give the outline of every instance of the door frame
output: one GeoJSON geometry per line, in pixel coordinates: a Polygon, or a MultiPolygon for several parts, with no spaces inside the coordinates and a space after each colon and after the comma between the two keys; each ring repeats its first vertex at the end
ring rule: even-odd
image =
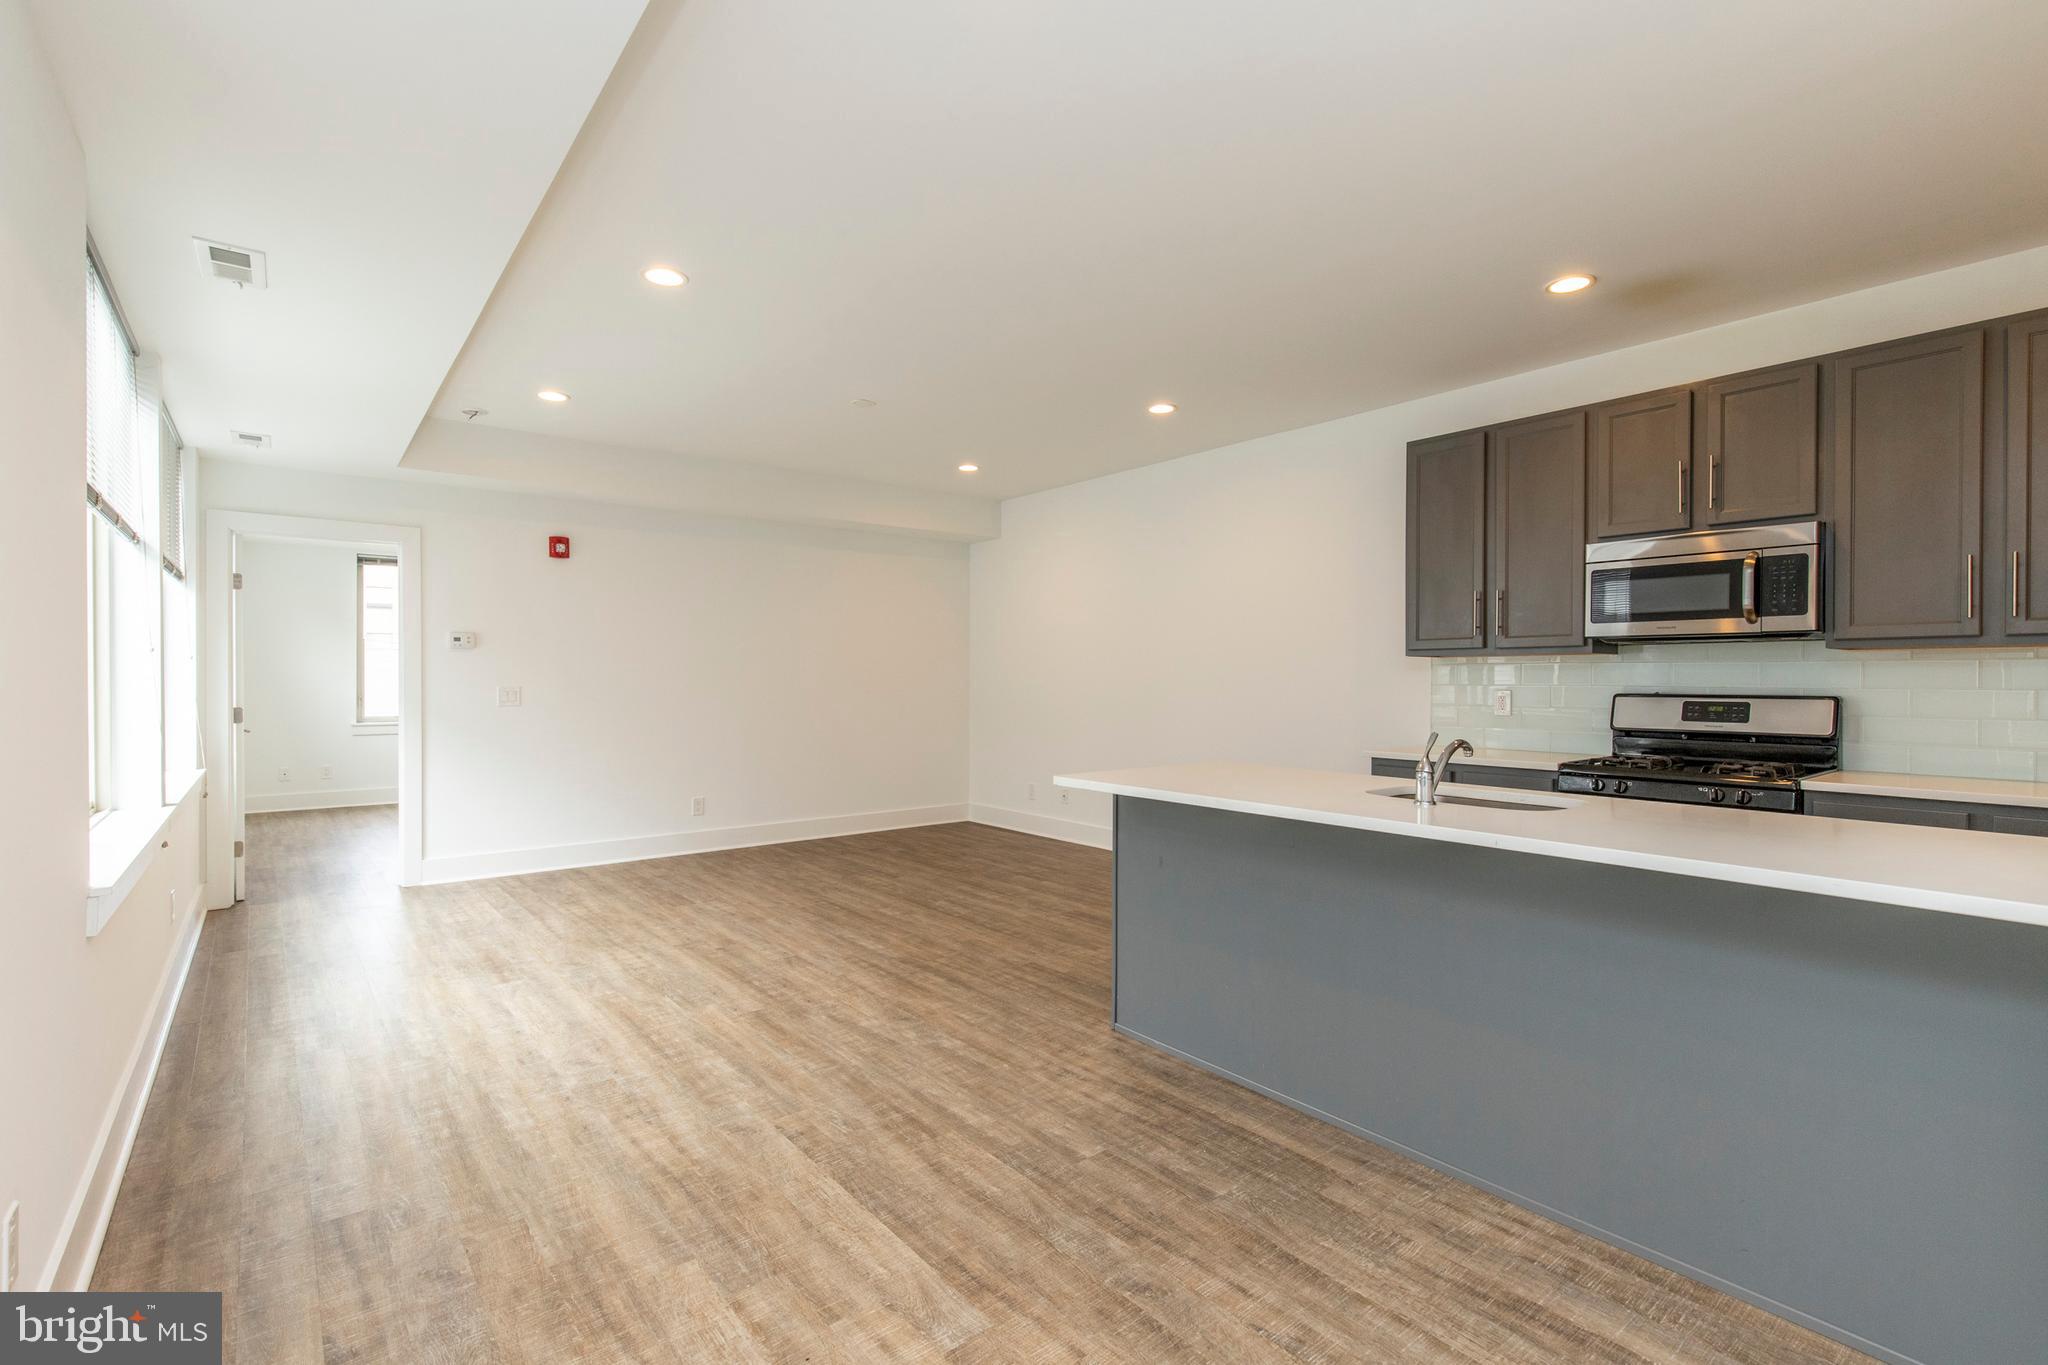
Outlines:
{"type": "Polygon", "coordinates": [[[234,840],[243,837],[246,795],[231,759],[237,738],[231,716],[232,679],[239,664],[239,642],[233,638],[232,565],[239,536],[354,545],[369,543],[394,547],[398,559],[401,660],[399,767],[400,886],[416,886],[423,880],[423,634],[421,580],[421,530],[417,527],[225,510],[206,511],[206,552],[204,563],[206,698],[204,732],[208,765],[207,844],[209,909],[228,908],[235,898],[234,840]]]}

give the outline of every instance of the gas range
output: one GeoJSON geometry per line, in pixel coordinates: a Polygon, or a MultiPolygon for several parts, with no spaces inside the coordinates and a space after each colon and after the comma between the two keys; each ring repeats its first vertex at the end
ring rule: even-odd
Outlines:
{"type": "Polygon", "coordinates": [[[1561,792],[1791,812],[1802,809],[1801,779],[1839,767],[1840,698],[1624,693],[1614,696],[1611,712],[1614,753],[1561,765],[1555,788],[1561,792]]]}

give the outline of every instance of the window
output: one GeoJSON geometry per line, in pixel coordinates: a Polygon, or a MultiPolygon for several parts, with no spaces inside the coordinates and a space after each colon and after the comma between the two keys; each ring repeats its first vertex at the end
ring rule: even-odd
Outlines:
{"type": "Polygon", "coordinates": [[[400,673],[397,628],[397,561],[391,558],[362,555],[357,559],[357,724],[397,724],[399,710],[400,673]]]}
{"type": "MultiPolygon", "coordinates": [[[[146,479],[135,349],[97,262],[89,253],[86,274],[86,473],[89,640],[90,811],[94,816],[141,803],[148,785],[136,759],[155,746],[158,716],[142,714],[158,706],[156,686],[140,686],[155,673],[153,633],[158,612],[139,590],[149,585],[142,531],[154,501],[145,496],[155,479],[154,461],[146,479]],[[151,741],[143,744],[145,724],[151,741]]],[[[161,804],[160,790],[149,804],[161,804]]]]}
{"type": "Polygon", "coordinates": [[[162,656],[162,762],[167,802],[174,799],[200,765],[198,668],[196,653],[196,600],[187,574],[189,536],[187,482],[190,476],[182,440],[167,409],[159,408],[158,430],[160,477],[162,656]]]}
{"type": "Polygon", "coordinates": [[[86,514],[89,809],[95,820],[115,811],[158,809],[182,796],[199,764],[194,604],[186,575],[187,468],[176,428],[156,391],[154,368],[138,362],[136,347],[97,256],[88,247],[85,276],[86,340],[86,514]]]}

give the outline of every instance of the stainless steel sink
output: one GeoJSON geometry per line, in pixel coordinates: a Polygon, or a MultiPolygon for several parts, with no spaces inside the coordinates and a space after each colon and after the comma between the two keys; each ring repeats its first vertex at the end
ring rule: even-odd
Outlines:
{"type": "MultiPolygon", "coordinates": [[[[1506,810],[1536,812],[1548,812],[1566,809],[1570,803],[1533,798],[1526,800],[1508,798],[1498,799],[1459,795],[1440,791],[1437,798],[1439,804],[1506,810]]],[[[1371,791],[1371,795],[1414,803],[1415,792],[1412,786],[1371,791]]]]}

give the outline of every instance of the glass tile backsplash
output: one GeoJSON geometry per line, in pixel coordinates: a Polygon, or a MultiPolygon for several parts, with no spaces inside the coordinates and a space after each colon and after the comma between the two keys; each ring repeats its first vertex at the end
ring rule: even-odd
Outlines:
{"type": "Polygon", "coordinates": [[[1484,747],[1600,754],[1609,751],[1608,704],[1616,691],[1748,692],[1839,695],[1844,703],[1844,767],[1859,770],[2048,781],[2048,649],[1829,650],[1822,642],[1732,642],[1624,646],[1612,656],[1512,657],[1432,661],[1432,727],[1484,747]],[[1493,714],[1493,694],[1504,687],[1514,696],[1511,716],[1493,714]]]}

